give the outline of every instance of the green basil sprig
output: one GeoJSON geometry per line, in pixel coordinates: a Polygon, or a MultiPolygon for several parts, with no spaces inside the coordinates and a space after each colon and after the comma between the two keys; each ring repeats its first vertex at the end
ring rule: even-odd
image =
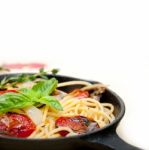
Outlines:
{"type": "Polygon", "coordinates": [[[62,111],[63,109],[61,105],[57,99],[54,97],[49,95],[56,89],[58,82],[55,78],[51,78],[50,80],[40,81],[33,86],[32,89],[25,88],[21,89],[20,89],[18,93],[7,93],[0,95],[0,113],[5,113],[12,110],[13,109],[18,109],[33,105],[37,104],[37,103],[49,105],[48,106],[55,110],[62,111]]]}

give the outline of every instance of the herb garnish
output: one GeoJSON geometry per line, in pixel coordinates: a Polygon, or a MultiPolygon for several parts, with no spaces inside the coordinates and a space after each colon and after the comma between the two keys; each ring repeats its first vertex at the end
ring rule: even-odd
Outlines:
{"type": "MultiPolygon", "coordinates": [[[[8,77],[4,77],[0,82],[0,89],[5,89],[5,85],[8,83],[12,83],[12,87],[15,87],[17,83],[21,83],[29,81],[33,81],[38,78],[40,78],[46,80],[48,79],[47,75],[48,73],[43,69],[45,68],[41,68],[38,73],[34,74],[20,74],[16,76],[8,77]]],[[[57,74],[59,70],[57,69],[52,69],[51,71],[53,75],[56,75],[57,74]]]]}
{"type": "Polygon", "coordinates": [[[53,78],[43,81],[41,81],[35,84],[31,89],[27,88],[20,89],[17,93],[11,92],[0,95],[0,113],[5,113],[10,111],[13,109],[20,109],[29,106],[36,105],[37,103],[44,104],[48,105],[52,109],[60,111],[64,110],[63,109],[60,103],[54,96],[50,96],[51,93],[56,89],[58,82],[55,78],[53,78]]]}

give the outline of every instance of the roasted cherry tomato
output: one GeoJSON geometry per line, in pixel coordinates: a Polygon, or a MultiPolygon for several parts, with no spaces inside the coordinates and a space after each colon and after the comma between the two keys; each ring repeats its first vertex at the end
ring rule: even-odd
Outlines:
{"type": "Polygon", "coordinates": [[[12,113],[8,113],[6,114],[0,115],[0,134],[2,134],[15,137],[19,137],[23,138],[27,137],[36,129],[36,125],[32,122],[32,120],[25,115],[21,114],[12,113]]]}
{"type": "MultiPolygon", "coordinates": [[[[73,117],[61,117],[56,120],[56,126],[59,127],[68,127],[70,128],[75,132],[79,134],[88,132],[89,131],[95,130],[95,129],[99,128],[98,124],[94,121],[90,120],[86,117],[82,116],[75,116],[73,117]]],[[[69,133],[66,131],[60,131],[59,134],[60,132],[61,136],[65,136],[69,133]]]]}
{"type": "Polygon", "coordinates": [[[75,97],[79,98],[80,99],[89,97],[89,92],[88,91],[84,91],[79,89],[74,89],[76,90],[73,90],[70,94],[74,96],[75,97]]]}
{"type": "Polygon", "coordinates": [[[15,90],[1,90],[0,93],[0,95],[11,92],[17,93],[17,91],[15,90]]]}

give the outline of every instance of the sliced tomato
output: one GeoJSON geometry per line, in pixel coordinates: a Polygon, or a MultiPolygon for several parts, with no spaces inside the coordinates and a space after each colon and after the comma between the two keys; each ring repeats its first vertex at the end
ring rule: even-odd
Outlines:
{"type": "MultiPolygon", "coordinates": [[[[95,124],[94,128],[91,130],[96,130],[94,129],[99,128],[98,124],[94,121],[92,121],[86,117],[82,116],[76,116],[72,117],[61,117],[56,120],[56,126],[59,127],[68,127],[70,128],[75,132],[79,134],[89,132],[87,131],[92,131],[90,130],[90,126],[93,122],[95,124]]],[[[69,133],[66,131],[60,131],[59,134],[60,132],[61,136],[65,136],[69,133]]]]}
{"type": "Polygon", "coordinates": [[[15,90],[1,90],[0,93],[0,95],[11,92],[17,93],[17,91],[15,90]]]}
{"type": "Polygon", "coordinates": [[[70,132],[66,131],[62,130],[64,131],[59,131],[59,134],[63,137],[64,137],[70,132]]]}
{"type": "Polygon", "coordinates": [[[15,137],[19,137],[23,138],[27,137],[36,129],[36,125],[34,124],[30,118],[25,115],[21,114],[11,113],[6,114],[0,115],[0,134],[2,134],[15,137]]]}
{"type": "Polygon", "coordinates": [[[84,91],[80,89],[77,89],[73,90],[70,94],[74,96],[75,97],[79,98],[80,99],[89,97],[89,92],[88,91],[84,91]]]}

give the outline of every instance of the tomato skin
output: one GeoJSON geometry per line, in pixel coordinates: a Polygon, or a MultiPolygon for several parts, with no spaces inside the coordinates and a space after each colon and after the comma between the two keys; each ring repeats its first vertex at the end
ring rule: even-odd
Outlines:
{"type": "Polygon", "coordinates": [[[14,137],[18,137],[23,138],[27,137],[36,129],[36,125],[32,122],[32,120],[25,115],[21,114],[11,113],[7,113],[9,114],[4,114],[0,116],[0,133],[6,135],[14,137]]]}
{"type": "Polygon", "coordinates": [[[77,89],[73,90],[70,94],[74,96],[75,97],[80,98],[78,99],[87,98],[89,97],[89,92],[88,91],[84,91],[80,89],[77,89]]]}
{"type": "Polygon", "coordinates": [[[0,95],[11,92],[16,93],[18,92],[15,90],[1,90],[0,93],[0,95]]]}
{"type": "MultiPolygon", "coordinates": [[[[94,122],[95,123],[94,121],[90,120],[86,117],[82,116],[74,116],[72,117],[59,117],[56,121],[56,126],[59,127],[68,127],[70,128],[75,132],[79,134],[88,132],[88,128],[90,125],[90,124],[94,122]]],[[[61,131],[59,132],[61,136],[65,136],[69,133],[66,131],[61,131]]],[[[99,128],[99,126],[96,126],[96,128],[99,128]]]]}
{"type": "Polygon", "coordinates": [[[70,132],[66,131],[59,131],[59,134],[63,137],[64,137],[70,132]]]}

